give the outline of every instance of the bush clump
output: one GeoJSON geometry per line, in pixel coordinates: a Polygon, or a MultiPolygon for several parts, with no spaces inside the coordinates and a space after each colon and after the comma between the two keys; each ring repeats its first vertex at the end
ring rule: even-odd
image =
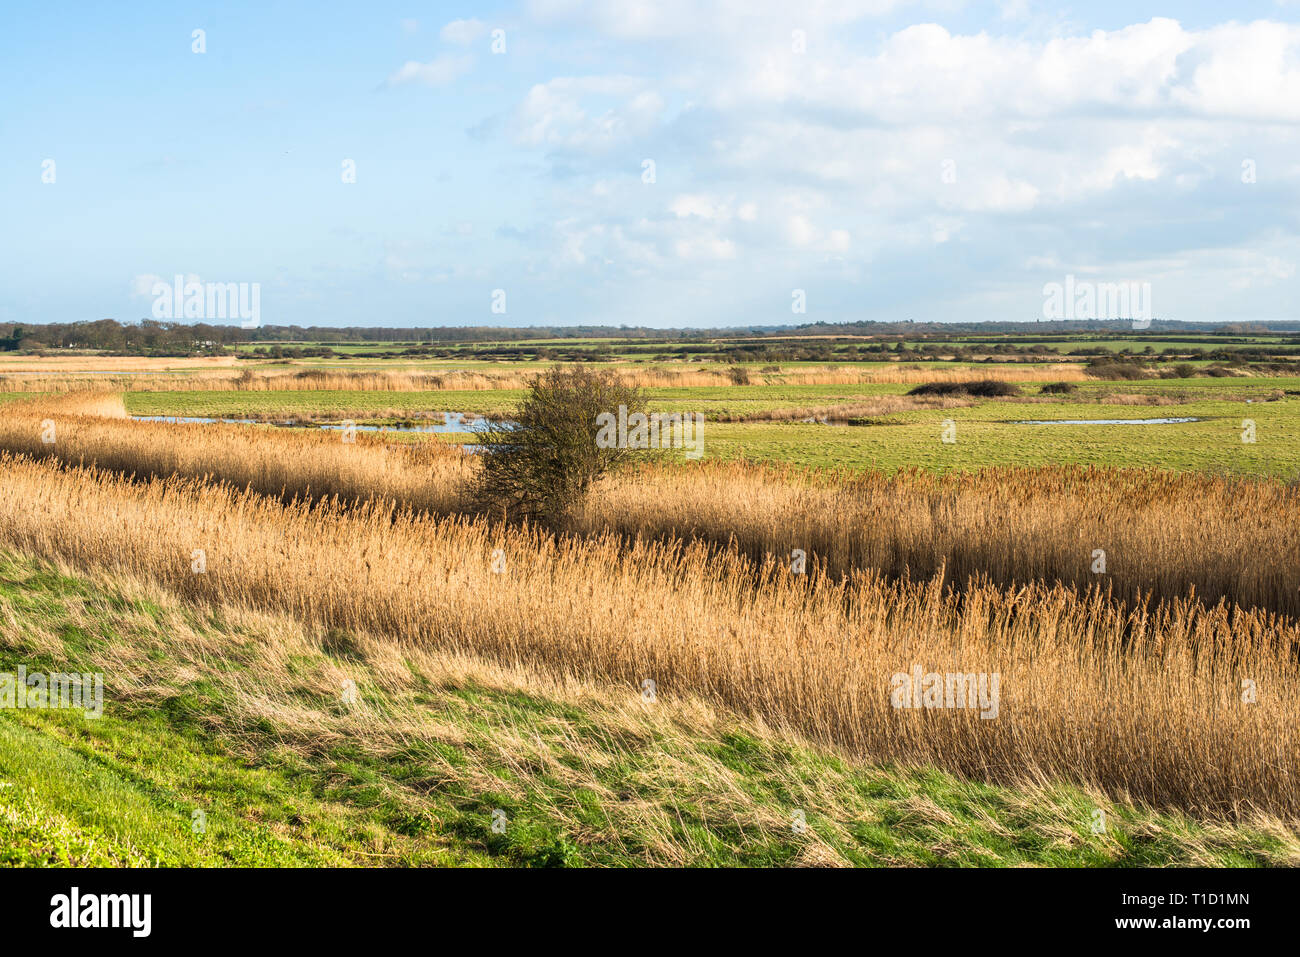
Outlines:
{"type": "Polygon", "coordinates": [[[555,527],[577,506],[596,480],[620,466],[632,453],[627,447],[604,447],[596,442],[602,414],[618,418],[644,412],[644,395],[612,372],[577,366],[551,368],[534,379],[512,422],[491,422],[480,438],[481,468],[470,490],[471,510],[509,520],[528,520],[555,527]]]}
{"type": "Polygon", "coordinates": [[[1094,361],[1089,362],[1085,370],[1086,374],[1094,378],[1109,380],[1137,380],[1146,378],[1146,371],[1144,367],[1135,363],[1112,360],[1094,361]]]}
{"type": "Polygon", "coordinates": [[[1018,387],[1005,381],[993,379],[987,379],[970,382],[945,382],[927,383],[914,387],[907,395],[926,396],[971,396],[988,398],[1021,395],[1018,387]]]}

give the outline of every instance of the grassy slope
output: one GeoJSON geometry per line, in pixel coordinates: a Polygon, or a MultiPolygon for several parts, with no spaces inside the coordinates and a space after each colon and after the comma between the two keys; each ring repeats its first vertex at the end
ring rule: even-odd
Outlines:
{"type": "Polygon", "coordinates": [[[1121,805],[1066,787],[995,788],[930,771],[872,767],[689,701],[642,702],[634,689],[596,689],[531,682],[526,676],[352,635],[308,635],[293,621],[223,609],[189,609],[150,587],[106,578],[77,576],[15,556],[0,556],[0,670],[105,670],[105,717],[92,721],[75,712],[0,711],[0,863],[13,865],[694,864],[1022,865],[1295,864],[1300,858],[1300,837],[1277,824],[1213,825],[1121,805]],[[333,690],[341,673],[356,680],[361,703],[348,707],[333,690]],[[1091,834],[1093,810],[1107,813],[1108,832],[1091,834]],[[492,811],[507,813],[505,834],[491,832],[492,811]],[[193,811],[206,813],[206,833],[194,834],[193,811]],[[797,809],[807,815],[805,834],[790,826],[797,809]]]}

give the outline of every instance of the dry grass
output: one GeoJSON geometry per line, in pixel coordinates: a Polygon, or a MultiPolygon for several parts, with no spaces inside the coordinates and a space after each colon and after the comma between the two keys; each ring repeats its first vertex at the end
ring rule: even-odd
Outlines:
{"type": "Polygon", "coordinates": [[[392,513],[385,506],[283,505],[255,495],[180,479],[131,483],[119,476],[0,456],[0,544],[40,557],[147,579],[190,600],[288,614],[310,626],[343,628],[444,654],[469,655],[557,680],[613,680],[634,695],[644,678],[657,681],[660,696],[691,695],[878,760],[928,764],[991,780],[1062,779],[1159,805],[1218,815],[1257,811],[1300,818],[1300,714],[1292,707],[1300,691],[1297,625],[1267,614],[1183,601],[1135,604],[1046,583],[1008,589],[977,581],[956,592],[942,579],[892,583],[874,575],[802,576],[707,549],[604,539],[559,542],[530,532],[392,513]],[[890,677],[915,665],[928,671],[995,672],[1001,675],[999,717],[989,721],[968,710],[902,711],[889,706],[890,677]],[[1258,683],[1258,703],[1241,702],[1242,679],[1258,683]],[[492,572],[496,547],[506,556],[505,573],[492,572]],[[205,572],[192,571],[196,548],[205,552],[205,572]]]}
{"type": "Polygon", "coordinates": [[[1193,595],[1210,605],[1223,599],[1300,618],[1300,488],[1262,479],[1132,469],[1079,467],[1005,468],[939,475],[922,470],[840,475],[731,463],[710,463],[695,469],[656,467],[621,476],[600,485],[573,522],[575,532],[612,531],[631,537],[680,537],[729,546],[758,561],[768,554],[787,558],[796,547],[835,578],[859,569],[875,569],[893,577],[930,577],[944,567],[957,582],[979,573],[1004,586],[1040,581],[1106,586],[1127,599],[1145,592],[1163,600],[1193,595]],[[1105,573],[1093,572],[1096,549],[1105,551],[1105,573]]]}
{"type": "MultiPolygon", "coordinates": [[[[63,392],[81,390],[150,391],[414,391],[526,389],[536,373],[515,368],[413,372],[306,370],[292,373],[247,369],[186,374],[108,375],[93,376],[62,373],[47,375],[0,376],[0,392],[63,392]]],[[[892,366],[842,366],[802,367],[778,373],[749,372],[749,385],[848,385],[878,383],[910,384],[933,381],[962,382],[990,379],[1012,382],[1085,380],[1081,364],[1001,364],[978,367],[938,366],[927,368],[911,364],[892,366]]],[[[728,387],[736,384],[726,370],[683,365],[658,367],[625,367],[618,369],[629,384],[643,388],[728,387]]]]}
{"type": "Polygon", "coordinates": [[[267,495],[289,498],[336,497],[344,501],[387,500],[444,514],[460,509],[459,492],[471,468],[458,448],[438,442],[394,443],[377,434],[358,433],[347,443],[341,431],[291,431],[235,426],[134,421],[128,419],[120,395],[84,392],[11,404],[0,421],[0,449],[75,464],[91,464],[144,478],[176,475],[195,478],[212,477],[267,495]],[[54,423],[53,443],[46,443],[46,422],[54,423]]]}
{"type": "MultiPolygon", "coordinates": [[[[1300,489],[1269,480],[1153,471],[1073,467],[1003,468],[941,476],[922,471],[836,475],[734,463],[694,466],[650,466],[601,482],[568,527],[582,537],[608,533],[666,541],[679,538],[733,549],[755,561],[803,549],[812,566],[838,579],[859,569],[873,569],[892,577],[930,578],[944,567],[955,582],[981,573],[1002,586],[1040,581],[1106,586],[1125,599],[1144,593],[1167,600],[1193,595],[1205,603],[1228,602],[1300,617],[1300,489]],[[1105,573],[1093,572],[1097,549],[1105,552],[1105,573]]],[[[376,500],[445,516],[462,512],[476,461],[437,441],[396,443],[362,433],[349,445],[339,432],[289,431],[230,426],[123,421],[119,398],[86,393],[10,405],[0,423],[0,449],[143,476],[209,477],[283,499],[334,496],[349,502],[376,500]],[[56,443],[42,442],[42,422],[55,421],[56,443]]]]}
{"type": "Polygon", "coordinates": [[[0,354],[0,375],[7,372],[59,373],[94,372],[158,372],[181,369],[203,371],[234,368],[239,360],[234,356],[178,357],[117,356],[95,354],[67,355],[52,352],[45,354],[26,354],[8,353],[0,354]]]}

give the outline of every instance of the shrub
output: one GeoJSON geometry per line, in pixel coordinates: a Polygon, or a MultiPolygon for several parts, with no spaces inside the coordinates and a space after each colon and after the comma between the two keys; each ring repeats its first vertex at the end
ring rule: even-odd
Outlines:
{"type": "Polygon", "coordinates": [[[939,382],[922,384],[909,391],[908,395],[929,396],[946,396],[967,395],[986,398],[1021,395],[1018,387],[1002,380],[987,379],[970,382],[939,382]]]}
{"type": "Polygon", "coordinates": [[[1095,378],[1110,380],[1134,380],[1146,378],[1146,370],[1136,363],[1110,360],[1094,361],[1086,367],[1086,374],[1095,378]]]}
{"type": "Polygon", "coordinates": [[[726,374],[734,385],[750,385],[751,383],[749,372],[745,367],[739,366],[733,366],[726,369],[726,374]]]}
{"type": "Polygon", "coordinates": [[[1077,387],[1074,383],[1066,382],[1057,382],[1043,385],[1040,391],[1043,394],[1072,394],[1077,392],[1077,387]]]}
{"type": "Polygon", "coordinates": [[[508,519],[537,521],[552,527],[558,525],[585,496],[594,481],[621,465],[631,452],[625,448],[602,448],[597,445],[598,418],[603,412],[618,416],[622,405],[629,415],[644,411],[644,400],[639,390],[626,384],[615,373],[578,366],[569,368],[554,367],[536,377],[511,423],[491,422],[478,443],[483,451],[481,468],[469,495],[474,510],[508,519]]]}

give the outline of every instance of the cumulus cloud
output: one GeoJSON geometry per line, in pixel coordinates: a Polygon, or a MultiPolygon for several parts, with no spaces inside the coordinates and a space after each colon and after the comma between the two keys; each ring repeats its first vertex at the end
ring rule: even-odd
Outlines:
{"type": "MultiPolygon", "coordinates": [[[[1300,188],[1300,27],[1280,22],[1226,23],[1194,29],[1166,17],[1104,30],[1065,28],[1018,0],[988,10],[985,28],[960,31],[926,20],[942,3],[814,0],[796,12],[774,2],[531,0],[524,12],[562,61],[591,67],[584,74],[543,76],[517,91],[512,105],[479,125],[484,137],[528,153],[542,185],[531,201],[550,222],[510,227],[523,237],[528,270],[577,269],[619,282],[703,279],[745,301],[766,281],[823,285],[816,302],[856,302],[867,276],[887,276],[887,289],[871,296],[872,307],[886,311],[913,300],[1030,316],[1041,308],[1041,284],[1064,273],[1122,275],[1238,290],[1230,308],[1246,309],[1269,289],[1294,287],[1299,242],[1292,213],[1300,188]],[[657,184],[640,179],[645,158],[657,162],[657,184]],[[1247,158],[1260,177],[1247,183],[1240,174],[1247,158]],[[791,44],[797,27],[807,43],[791,44]],[[923,22],[899,25],[911,13],[923,22]]],[[[467,44],[485,28],[475,21],[456,21],[443,29],[443,42],[467,44]]],[[[1215,299],[1200,289],[1175,307],[1203,308],[1215,299]]]]}

